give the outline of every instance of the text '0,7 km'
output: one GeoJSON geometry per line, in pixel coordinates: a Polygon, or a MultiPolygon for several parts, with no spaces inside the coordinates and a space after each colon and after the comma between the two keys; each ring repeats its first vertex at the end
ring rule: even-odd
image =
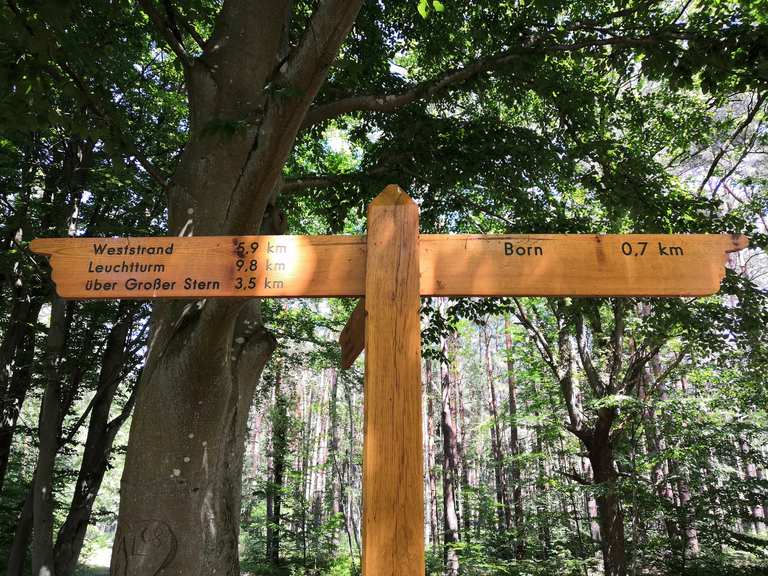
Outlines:
{"type": "MultiPolygon", "coordinates": [[[[34,252],[49,255],[59,296],[79,299],[136,298],[363,296],[367,248],[365,236],[238,236],[232,237],[94,238],[36,239],[31,246],[34,252]]],[[[749,241],[742,235],[421,235],[419,239],[420,294],[426,296],[509,296],[513,295],[630,296],[708,295],[717,291],[724,274],[727,253],[745,248],[749,241]]]]}

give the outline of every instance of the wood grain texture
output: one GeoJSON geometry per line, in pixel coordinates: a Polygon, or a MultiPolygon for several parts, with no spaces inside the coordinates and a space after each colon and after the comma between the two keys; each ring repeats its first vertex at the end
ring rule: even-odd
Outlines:
{"type": "Polygon", "coordinates": [[[476,296],[676,296],[701,296],[717,293],[724,275],[727,253],[745,248],[748,243],[746,237],[739,235],[429,235],[422,235],[420,244],[421,294],[441,296],[471,295],[476,296]]]}
{"type": "Polygon", "coordinates": [[[344,370],[350,367],[363,350],[365,345],[365,303],[364,299],[360,299],[347,321],[339,336],[339,343],[342,351],[341,366],[344,370]]]}
{"type": "MultiPolygon", "coordinates": [[[[138,238],[92,239],[34,239],[31,250],[52,256],[53,279],[61,297],[85,299],[116,298],[146,298],[364,296],[366,239],[360,236],[248,236],[238,237],[138,238]],[[131,248],[159,248],[172,253],[130,255],[117,252],[131,248]],[[151,267],[142,273],[126,270],[131,264],[151,267]],[[118,266],[117,271],[99,272],[99,267],[118,266]],[[242,259],[237,253],[239,242],[246,248],[242,259]],[[256,241],[260,247],[253,253],[249,247],[256,241]],[[237,262],[242,260],[246,269],[238,269],[237,262]],[[253,260],[257,270],[247,270],[253,260]]],[[[716,293],[724,276],[727,253],[745,248],[749,241],[742,235],[422,235],[419,246],[421,276],[420,293],[424,296],[518,296],[537,295],[558,296],[701,296],[716,293]]]]}
{"type": "Polygon", "coordinates": [[[421,408],[418,223],[418,206],[397,186],[389,186],[370,204],[368,211],[368,256],[366,272],[366,311],[365,334],[366,357],[364,403],[363,496],[363,576],[419,576],[424,574],[423,471],[421,408]]]}

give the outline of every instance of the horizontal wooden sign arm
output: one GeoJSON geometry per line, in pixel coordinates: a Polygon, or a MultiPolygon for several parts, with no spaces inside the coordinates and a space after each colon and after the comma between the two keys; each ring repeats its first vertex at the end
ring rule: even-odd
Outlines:
{"type": "Polygon", "coordinates": [[[125,298],[280,297],[326,297],[363,295],[366,257],[365,237],[356,236],[281,236],[200,237],[96,238],[41,239],[31,241],[33,251],[51,256],[52,277],[62,298],[125,298]]]}
{"type": "MultiPolygon", "coordinates": [[[[277,297],[363,297],[367,239],[363,236],[243,236],[239,237],[90,238],[41,239],[31,241],[32,251],[50,256],[54,280],[60,297],[86,299],[126,298],[277,297]]],[[[747,247],[748,239],[740,235],[421,235],[419,244],[421,296],[704,296],[717,292],[724,274],[728,253],[747,247]]]]}
{"type": "Polygon", "coordinates": [[[436,296],[658,296],[704,296],[716,293],[724,276],[728,253],[746,248],[748,241],[744,235],[533,235],[422,235],[420,248],[421,258],[421,294],[436,296]]]}

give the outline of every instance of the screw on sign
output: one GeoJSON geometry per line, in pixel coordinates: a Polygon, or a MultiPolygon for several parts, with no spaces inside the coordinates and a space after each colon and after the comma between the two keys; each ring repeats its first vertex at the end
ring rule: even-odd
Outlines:
{"type": "MultiPolygon", "coordinates": [[[[419,296],[704,296],[718,292],[729,253],[745,248],[749,242],[743,235],[419,235],[417,206],[398,186],[389,186],[368,206],[368,236],[281,236],[37,239],[30,244],[33,251],[50,256],[53,279],[60,297],[74,299],[134,298],[295,297],[362,297],[341,335],[343,365],[347,367],[366,348],[363,486],[363,575],[417,576],[424,573],[419,304],[419,296]]],[[[172,545],[167,552],[159,562],[172,563],[172,545]]]]}

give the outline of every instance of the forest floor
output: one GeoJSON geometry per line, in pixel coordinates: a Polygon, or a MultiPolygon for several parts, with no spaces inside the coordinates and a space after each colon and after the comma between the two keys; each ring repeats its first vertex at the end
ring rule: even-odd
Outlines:
{"type": "Polygon", "coordinates": [[[85,563],[79,566],[76,572],[76,576],[108,576],[111,557],[111,545],[105,545],[92,549],[85,559],[85,563]]]}

